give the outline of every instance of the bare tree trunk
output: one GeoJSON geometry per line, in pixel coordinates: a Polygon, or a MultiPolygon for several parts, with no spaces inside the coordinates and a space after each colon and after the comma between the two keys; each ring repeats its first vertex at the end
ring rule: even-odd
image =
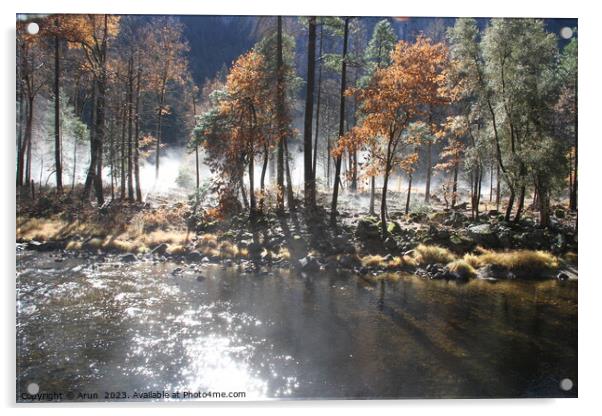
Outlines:
{"type": "Polygon", "coordinates": [[[514,219],[514,222],[518,222],[520,220],[524,206],[524,204],[526,189],[525,185],[522,185],[520,189],[518,202],[517,209],[514,219]]]}
{"type": "Polygon", "coordinates": [[[575,78],[575,88],[574,105],[575,109],[574,116],[574,143],[575,153],[573,170],[574,172],[574,177],[573,184],[570,197],[570,210],[575,211],[577,210],[578,202],[578,90],[577,75],[575,78]]]}
{"type": "Polygon", "coordinates": [[[411,199],[411,195],[412,183],[413,175],[411,174],[409,174],[408,183],[408,188],[406,200],[405,211],[406,216],[409,212],[410,203],[411,199]]]}
{"type": "Polygon", "coordinates": [[[315,82],[315,61],[316,27],[316,16],[309,17],[307,67],[307,77],[304,128],[304,197],[306,209],[315,207],[315,176],[313,170],[312,137],[313,115],[314,86],[315,82]]]}
{"type": "Polygon", "coordinates": [[[501,189],[500,172],[500,168],[499,164],[497,164],[496,169],[496,209],[499,213],[500,208],[501,198],[501,189]]]}
{"type": "Polygon", "coordinates": [[[375,212],[375,176],[371,176],[371,190],[370,197],[369,214],[374,216],[375,212]]]}
{"type": "Polygon", "coordinates": [[[265,178],[269,160],[269,150],[268,146],[264,143],[264,155],[262,168],[260,180],[260,194],[261,192],[260,201],[260,209],[262,212],[264,208],[265,198],[265,178]]]}
{"type": "Polygon", "coordinates": [[[458,173],[458,165],[457,163],[454,167],[453,176],[452,193],[451,208],[455,208],[456,203],[457,199],[457,193],[458,173]]]}
{"type": "Polygon", "coordinates": [[[135,184],[136,200],[141,203],[142,200],[139,164],[139,133],[140,117],[139,113],[140,107],[140,89],[142,70],[139,62],[138,65],[137,78],[136,85],[136,95],[135,114],[134,151],[134,166],[135,184]]]}
{"type": "Polygon", "coordinates": [[[34,101],[33,97],[28,97],[27,105],[26,120],[26,124],[25,128],[24,137],[18,152],[17,169],[17,187],[23,187],[25,183],[25,185],[29,186],[29,181],[24,182],[25,165],[25,157],[28,152],[32,138],[32,131],[34,111],[34,101]]]}
{"type": "MultiPolygon", "coordinates": [[[[345,17],[343,50],[342,61],[341,89],[340,94],[339,130],[339,138],[344,135],[345,105],[346,75],[346,63],[348,43],[349,23],[350,17],[345,17]]],[[[330,220],[333,225],[336,224],[337,206],[340,183],[341,166],[342,158],[340,154],[336,157],[334,182],[331,209],[331,216],[330,220]]]]}
{"type": "Polygon", "coordinates": [[[125,200],[126,182],[126,119],[127,113],[125,105],[121,111],[121,133],[120,150],[119,154],[120,158],[120,199],[125,200]]]}
{"type": "Polygon", "coordinates": [[[288,149],[287,138],[285,138],[284,141],[285,161],[286,179],[287,203],[290,211],[294,210],[295,208],[294,196],[293,191],[290,170],[289,161],[290,157],[288,149]]]}
{"type": "Polygon", "coordinates": [[[284,211],[284,137],[285,132],[284,119],[284,73],[283,56],[282,33],[282,17],[278,15],[277,20],[277,92],[276,90],[277,98],[276,109],[278,141],[277,154],[277,209],[280,213],[284,211]]]}
{"type": "Polygon", "coordinates": [[[320,27],[320,36],[319,49],[318,60],[319,58],[318,67],[318,81],[317,94],[316,117],[315,134],[313,150],[312,173],[315,187],[317,163],[318,141],[319,136],[320,118],[321,93],[322,75],[322,68],[321,59],[322,55],[323,35],[323,23],[320,27]]]}
{"type": "Polygon", "coordinates": [[[432,144],[430,140],[427,143],[427,151],[426,174],[425,196],[424,200],[427,205],[430,201],[430,188],[431,184],[432,158],[432,144]]]}
{"type": "MultiPolygon", "coordinates": [[[[61,144],[60,127],[60,61],[59,40],[57,34],[54,37],[54,100],[55,113],[54,115],[55,161],[56,190],[59,194],[63,192],[62,177],[61,144]]],[[[55,25],[58,26],[58,19],[55,19],[55,25]]]]}
{"type": "Polygon", "coordinates": [[[155,180],[157,180],[159,176],[160,151],[161,138],[162,120],[162,111],[164,103],[165,89],[165,80],[162,85],[160,95],[159,106],[157,112],[156,138],[156,156],[155,161],[156,165],[155,172],[155,180]]]}
{"type": "Polygon", "coordinates": [[[133,168],[132,141],[133,137],[133,84],[134,80],[133,69],[133,58],[131,55],[130,58],[128,68],[128,89],[127,94],[128,98],[127,103],[128,107],[127,108],[128,116],[127,121],[128,125],[127,148],[127,177],[128,195],[128,199],[131,203],[134,199],[133,168]]]}
{"type": "Polygon", "coordinates": [[[386,203],[388,187],[388,183],[390,174],[391,166],[389,155],[388,155],[384,174],[383,187],[382,192],[380,212],[381,220],[381,233],[383,240],[387,237],[388,233],[387,226],[387,203],[386,203]]]}

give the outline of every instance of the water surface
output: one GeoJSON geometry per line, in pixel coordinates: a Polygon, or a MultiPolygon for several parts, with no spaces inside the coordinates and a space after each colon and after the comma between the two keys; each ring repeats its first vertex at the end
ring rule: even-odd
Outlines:
{"type": "Polygon", "coordinates": [[[491,282],[476,280],[463,284],[423,280],[414,276],[403,276],[394,281],[376,281],[352,275],[305,275],[279,270],[246,273],[237,267],[144,262],[122,264],[109,257],[55,259],[55,254],[22,251],[17,253],[17,400],[32,381],[40,385],[40,392],[87,393],[96,393],[102,401],[106,392],[126,392],[131,401],[134,392],[162,391],[245,392],[246,399],[275,398],[457,398],[480,397],[575,397],[577,393],[577,281],[491,282]],[[565,393],[558,384],[569,377],[576,385],[565,393]]]}

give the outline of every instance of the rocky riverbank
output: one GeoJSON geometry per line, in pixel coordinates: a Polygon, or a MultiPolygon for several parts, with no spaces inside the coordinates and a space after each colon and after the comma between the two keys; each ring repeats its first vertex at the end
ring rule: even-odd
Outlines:
{"type": "Polygon", "coordinates": [[[251,219],[244,213],[225,220],[193,221],[186,205],[180,202],[157,207],[143,206],[97,210],[85,217],[69,211],[44,215],[23,215],[17,218],[17,241],[32,249],[98,254],[107,253],[118,255],[122,262],[143,260],[162,261],[173,258],[190,263],[222,263],[226,265],[241,265],[244,269],[255,270],[268,267],[293,268],[305,273],[332,272],[350,272],[374,276],[386,273],[412,273],[425,278],[462,281],[473,278],[494,279],[576,278],[577,238],[570,213],[558,208],[551,227],[541,230],[529,216],[516,223],[505,222],[498,211],[489,211],[475,220],[468,217],[462,208],[408,214],[392,211],[388,224],[387,237],[383,240],[379,219],[349,211],[341,211],[339,226],[330,226],[328,213],[323,208],[307,214],[301,208],[295,213],[280,216],[272,212],[251,219]],[[116,212],[127,213],[121,217],[116,212]]]}

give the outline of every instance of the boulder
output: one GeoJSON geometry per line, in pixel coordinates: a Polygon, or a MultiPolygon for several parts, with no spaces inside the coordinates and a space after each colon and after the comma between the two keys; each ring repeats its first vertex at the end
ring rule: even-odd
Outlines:
{"type": "Polygon", "coordinates": [[[467,230],[468,235],[476,244],[491,247],[496,247],[499,245],[499,241],[494,231],[488,223],[484,223],[486,224],[481,224],[470,226],[467,230]]]}
{"type": "Polygon", "coordinates": [[[201,262],[203,258],[203,255],[198,251],[193,251],[189,253],[188,253],[186,257],[188,261],[193,262],[201,262]]]}
{"type": "Polygon", "coordinates": [[[384,246],[389,250],[396,250],[398,247],[397,243],[394,238],[390,237],[387,237],[384,242],[384,246]]]}
{"type": "Polygon", "coordinates": [[[120,262],[133,262],[138,260],[138,259],[136,255],[132,253],[127,253],[120,256],[119,259],[120,262]]]}
{"type": "Polygon", "coordinates": [[[356,235],[359,239],[364,240],[371,239],[375,239],[380,237],[380,229],[378,225],[378,220],[374,217],[366,217],[359,220],[356,227],[356,235]]]}
{"type": "Polygon", "coordinates": [[[164,255],[166,252],[168,248],[168,244],[164,243],[162,243],[160,244],[151,250],[151,254],[158,255],[164,255]]]}
{"type": "Polygon", "coordinates": [[[352,255],[346,254],[339,258],[339,264],[344,268],[350,269],[354,267],[358,264],[358,261],[356,257],[352,255]]]}
{"type": "Polygon", "coordinates": [[[569,279],[570,278],[568,274],[565,272],[559,272],[556,277],[556,279],[563,281],[565,281],[569,279]]]}

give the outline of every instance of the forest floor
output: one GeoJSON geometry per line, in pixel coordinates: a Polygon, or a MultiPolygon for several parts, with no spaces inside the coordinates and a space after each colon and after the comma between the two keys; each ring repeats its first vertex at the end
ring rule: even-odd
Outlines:
{"type": "Polygon", "coordinates": [[[337,226],[329,224],[328,194],[318,195],[318,209],[307,213],[299,200],[295,211],[280,215],[271,209],[251,220],[247,213],[210,221],[198,219],[191,204],[184,200],[175,201],[169,197],[153,198],[142,204],[115,200],[100,208],[84,203],[67,193],[60,197],[48,191],[33,200],[26,197],[18,198],[16,241],[36,250],[55,250],[65,254],[107,253],[119,255],[123,262],[143,260],[162,261],[172,258],[191,263],[222,263],[226,265],[238,265],[250,272],[272,267],[293,268],[306,273],[315,273],[321,270],[336,272],[353,272],[368,276],[394,278],[402,272],[416,274],[425,278],[463,281],[471,278],[506,279],[577,278],[577,250],[576,215],[561,205],[554,206],[551,227],[544,229],[537,227],[536,212],[527,209],[519,222],[506,222],[500,212],[485,205],[479,219],[472,219],[465,203],[447,210],[435,196],[429,205],[416,204],[407,216],[404,211],[405,200],[401,194],[391,193],[389,202],[388,237],[383,240],[379,217],[368,215],[367,194],[346,195],[341,198],[337,226]]]}

